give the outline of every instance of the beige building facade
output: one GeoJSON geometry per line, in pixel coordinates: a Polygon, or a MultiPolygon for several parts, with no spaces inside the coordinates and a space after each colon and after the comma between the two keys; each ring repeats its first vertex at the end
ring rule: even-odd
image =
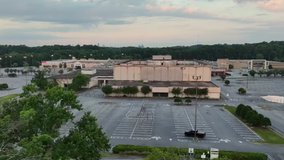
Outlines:
{"type": "MultiPolygon", "coordinates": [[[[182,91],[187,88],[208,88],[208,95],[201,97],[202,98],[219,99],[221,91],[220,87],[211,82],[211,65],[197,65],[198,63],[191,61],[182,61],[172,60],[170,55],[157,55],[157,56],[153,56],[152,60],[140,61],[131,61],[124,63],[119,64],[113,66],[114,76],[114,80],[108,83],[114,88],[121,88],[127,86],[137,86],[140,91],[136,94],[130,96],[141,97],[173,97],[175,96],[171,93],[173,88],[180,88],[182,91]],[[142,86],[148,86],[151,88],[151,92],[145,96],[140,90],[142,86]],[[195,78],[200,77],[197,79],[195,78]]],[[[128,96],[130,95],[117,94],[113,93],[107,96],[128,96]]],[[[185,93],[180,95],[180,97],[186,97],[185,93]]]]}
{"type": "Polygon", "coordinates": [[[222,69],[223,68],[229,69],[229,65],[232,65],[233,67],[233,69],[244,69],[253,70],[251,69],[257,70],[268,69],[269,67],[270,62],[265,60],[266,59],[249,59],[251,60],[243,59],[234,59],[236,60],[230,59],[219,59],[217,60],[218,68],[222,69]]]}

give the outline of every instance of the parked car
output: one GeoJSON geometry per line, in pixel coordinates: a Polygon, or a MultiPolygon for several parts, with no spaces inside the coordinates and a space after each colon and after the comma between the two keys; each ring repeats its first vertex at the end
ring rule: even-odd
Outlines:
{"type": "Polygon", "coordinates": [[[185,131],[184,135],[190,137],[194,137],[196,132],[196,137],[199,138],[203,138],[207,135],[206,134],[205,132],[199,132],[198,130],[194,131],[196,130],[188,130],[190,131],[185,131]]]}

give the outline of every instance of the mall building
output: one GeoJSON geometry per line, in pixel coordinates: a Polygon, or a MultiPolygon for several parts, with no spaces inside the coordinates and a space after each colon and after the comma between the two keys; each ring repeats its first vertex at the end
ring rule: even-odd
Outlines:
{"type": "MultiPolygon", "coordinates": [[[[183,90],[187,88],[208,88],[208,93],[207,97],[210,99],[220,99],[220,87],[211,82],[211,65],[201,65],[193,61],[184,61],[172,60],[171,55],[153,55],[152,60],[140,61],[130,61],[114,65],[113,68],[113,80],[108,81],[108,84],[115,88],[127,86],[138,86],[139,90],[143,86],[148,86],[151,88],[152,92],[145,97],[175,97],[171,92],[173,88],[179,87],[183,90]],[[194,78],[199,77],[198,80],[194,78]]],[[[144,97],[146,96],[140,92],[133,96],[140,97],[144,97]]],[[[118,96],[118,95],[113,93],[107,96],[118,96]]],[[[185,94],[180,96],[185,97],[185,94]]],[[[127,96],[122,94],[120,96],[127,96]]]]}

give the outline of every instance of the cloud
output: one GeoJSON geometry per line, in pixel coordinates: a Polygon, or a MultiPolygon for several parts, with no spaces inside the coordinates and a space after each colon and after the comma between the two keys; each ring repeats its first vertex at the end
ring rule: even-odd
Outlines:
{"type": "Polygon", "coordinates": [[[158,0],[78,0],[74,1],[70,0],[0,0],[0,18],[11,19],[17,21],[31,21],[48,22],[61,24],[84,25],[88,25],[109,24],[113,25],[133,23],[135,21],[128,21],[124,19],[134,19],[138,17],[152,17],[156,16],[161,17],[167,16],[172,17],[176,17],[196,19],[202,18],[203,19],[216,19],[228,21],[237,21],[244,22],[243,19],[234,18],[221,16],[211,12],[193,8],[173,6],[171,0],[164,0],[165,3],[171,4],[171,6],[160,6],[158,0]]]}
{"type": "Polygon", "coordinates": [[[268,11],[277,12],[284,12],[283,1],[284,0],[270,0],[268,1],[260,1],[257,3],[260,8],[268,11]]]}

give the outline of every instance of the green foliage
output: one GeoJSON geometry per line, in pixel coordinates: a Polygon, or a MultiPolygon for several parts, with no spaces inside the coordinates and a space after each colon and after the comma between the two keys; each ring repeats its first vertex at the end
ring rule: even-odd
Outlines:
{"type": "Polygon", "coordinates": [[[259,126],[261,123],[259,116],[255,114],[255,115],[252,116],[250,121],[253,126],[259,126]]]}
{"type": "Polygon", "coordinates": [[[254,70],[250,70],[249,73],[252,77],[254,77],[256,73],[256,71],[254,70]]]}
{"type": "Polygon", "coordinates": [[[180,97],[176,97],[174,100],[175,103],[182,103],[182,99],[180,97]]]}
{"type": "Polygon", "coordinates": [[[15,73],[9,73],[8,76],[11,77],[17,77],[17,74],[15,73]]]}
{"type": "Polygon", "coordinates": [[[62,69],[57,72],[62,75],[64,72],[62,69]]]}
{"type": "Polygon", "coordinates": [[[267,77],[271,76],[273,74],[272,70],[267,70],[265,73],[267,77]]]}
{"type": "Polygon", "coordinates": [[[61,62],[59,65],[59,68],[62,68],[63,66],[61,62]]]}
{"type": "Polygon", "coordinates": [[[0,84],[0,90],[4,90],[9,88],[8,84],[6,83],[2,83],[4,84],[0,84]]]}
{"type": "Polygon", "coordinates": [[[268,67],[269,69],[273,69],[272,65],[269,65],[268,67]]]}
{"type": "Polygon", "coordinates": [[[246,94],[246,90],[243,88],[239,88],[238,91],[240,94],[246,94]]]}
{"type": "Polygon", "coordinates": [[[97,123],[96,118],[90,115],[90,112],[86,113],[80,121],[75,123],[73,129],[64,137],[60,137],[59,130],[66,122],[74,123],[72,121],[74,117],[71,110],[81,110],[82,108],[74,91],[66,90],[58,86],[47,89],[46,93],[44,94],[36,92],[38,87],[32,83],[23,88],[24,92],[21,96],[21,98],[13,99],[4,102],[0,104],[0,142],[2,146],[0,159],[8,159],[12,160],[25,159],[35,160],[40,159],[48,159],[55,158],[56,160],[60,158],[63,159],[100,159],[100,151],[107,151],[110,147],[109,142],[105,134],[97,123]],[[17,149],[17,145],[23,148],[21,150],[17,149]]]}
{"type": "Polygon", "coordinates": [[[181,93],[182,95],[182,89],[178,87],[176,88],[172,88],[172,92],[171,90],[172,94],[174,94],[176,96],[180,95],[181,93]]]}
{"type": "Polygon", "coordinates": [[[249,113],[249,111],[253,109],[249,106],[245,106],[243,107],[242,108],[240,114],[240,115],[242,118],[243,119],[244,119],[248,111],[249,113]]]}
{"type": "Polygon", "coordinates": [[[255,115],[254,111],[253,110],[249,110],[246,114],[244,118],[247,122],[250,122],[252,116],[255,115]]]}
{"type": "Polygon", "coordinates": [[[139,91],[138,87],[136,86],[124,86],[122,89],[122,93],[128,95],[134,95],[138,93],[139,91]]]}
{"type": "Polygon", "coordinates": [[[226,74],[221,74],[220,77],[222,80],[225,80],[226,76],[226,74]]]}
{"type": "Polygon", "coordinates": [[[47,79],[45,77],[45,72],[43,71],[39,71],[35,72],[34,78],[31,80],[31,82],[36,84],[40,89],[45,89],[45,88],[47,85],[47,79]]]}
{"type": "Polygon", "coordinates": [[[191,103],[192,102],[190,98],[186,98],[185,102],[187,103],[191,103]]]}
{"type": "Polygon", "coordinates": [[[230,84],[230,81],[229,80],[225,80],[225,84],[228,85],[230,84]]]}
{"type": "MultiPolygon", "coordinates": [[[[113,87],[112,92],[116,94],[121,94],[122,92],[122,88],[118,87],[120,88],[114,88],[113,87]]],[[[109,88],[108,90],[110,90],[109,88]]]]}
{"type": "Polygon", "coordinates": [[[48,81],[46,86],[45,89],[54,88],[52,87],[58,86],[58,84],[56,80],[57,79],[53,79],[48,81]]]}
{"type": "Polygon", "coordinates": [[[231,64],[229,64],[229,69],[233,69],[235,67],[231,64]]]}
{"type": "Polygon", "coordinates": [[[52,158],[55,159],[68,159],[72,158],[73,159],[80,159],[84,160],[91,159],[100,159],[101,157],[100,152],[104,152],[109,150],[111,146],[110,147],[109,141],[105,133],[103,133],[102,128],[102,127],[97,124],[97,120],[93,115],[92,117],[91,112],[86,112],[83,117],[79,121],[75,123],[75,128],[70,131],[68,136],[59,139],[56,143],[54,149],[53,147],[52,155],[53,153],[52,158]]]}
{"type": "Polygon", "coordinates": [[[150,87],[148,86],[142,86],[141,88],[141,92],[145,95],[146,95],[152,91],[150,87]]]}
{"type": "MultiPolygon", "coordinates": [[[[102,92],[107,95],[108,95],[112,93],[113,93],[114,89],[113,90],[112,86],[108,85],[106,85],[102,87],[102,92]]],[[[116,88],[115,91],[117,91],[116,88]]]]}
{"type": "Polygon", "coordinates": [[[72,83],[67,87],[70,89],[75,91],[79,89],[83,86],[87,86],[88,85],[90,81],[90,77],[87,75],[80,73],[78,73],[74,78],[73,76],[72,83]]]}
{"type": "MultiPolygon", "coordinates": [[[[167,153],[179,155],[187,155],[188,153],[188,148],[176,148],[156,147],[148,146],[132,145],[128,145],[120,144],[115,146],[112,150],[114,154],[137,154],[152,155],[149,157],[154,158],[159,158],[162,154],[162,152],[167,153]],[[159,150],[161,151],[157,151],[157,149],[159,150]]],[[[236,159],[257,160],[267,160],[267,155],[263,153],[246,152],[228,151],[219,151],[219,154],[220,158],[236,159]]],[[[200,158],[201,153],[207,153],[208,149],[196,149],[195,147],[194,152],[194,157],[196,158],[200,158]]],[[[151,160],[153,159],[148,159],[151,160]]]]}
{"type": "Polygon", "coordinates": [[[236,115],[240,116],[241,115],[241,111],[244,106],[245,108],[245,105],[243,104],[239,104],[237,107],[236,111],[236,115]]]}
{"type": "Polygon", "coordinates": [[[264,127],[271,126],[271,122],[269,118],[268,117],[264,117],[262,121],[262,125],[266,126],[264,127]]]}

